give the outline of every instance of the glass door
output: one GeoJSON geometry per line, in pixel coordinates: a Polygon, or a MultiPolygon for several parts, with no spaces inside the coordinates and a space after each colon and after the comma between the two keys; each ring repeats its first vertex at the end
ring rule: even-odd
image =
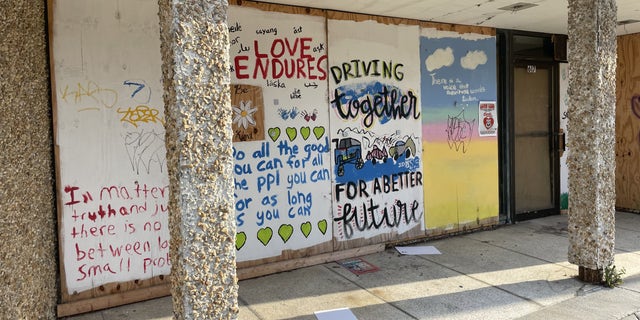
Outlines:
{"type": "Polygon", "coordinates": [[[553,64],[528,62],[515,64],[513,74],[513,120],[513,143],[513,170],[514,188],[513,193],[515,209],[515,220],[523,220],[551,214],[557,214],[559,210],[557,192],[558,171],[557,166],[557,154],[555,146],[555,124],[557,111],[553,96],[553,64]]]}

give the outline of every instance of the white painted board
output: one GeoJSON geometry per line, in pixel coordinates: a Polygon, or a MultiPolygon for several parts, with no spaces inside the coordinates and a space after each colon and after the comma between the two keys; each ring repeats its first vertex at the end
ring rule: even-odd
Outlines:
{"type": "Polygon", "coordinates": [[[335,238],[339,241],[362,239],[371,239],[378,236],[396,240],[411,230],[420,232],[424,227],[422,166],[420,82],[419,53],[419,26],[392,25],[371,21],[360,22],[329,19],[328,23],[329,61],[329,110],[331,117],[333,196],[335,238]]]}
{"type": "Polygon", "coordinates": [[[234,150],[235,202],[237,229],[236,245],[238,261],[250,261],[281,256],[286,251],[294,251],[329,243],[332,238],[331,219],[330,172],[327,100],[327,55],[325,39],[325,19],[321,17],[264,11],[252,8],[229,6],[232,76],[232,103],[234,110],[234,150]]]}
{"type": "Polygon", "coordinates": [[[83,0],[53,1],[52,46],[54,83],[56,143],[58,149],[59,203],[61,255],[68,293],[81,292],[111,282],[121,282],[169,274],[168,243],[169,239],[167,211],[168,183],[165,157],[160,47],[157,0],[126,1],[83,0]]]}

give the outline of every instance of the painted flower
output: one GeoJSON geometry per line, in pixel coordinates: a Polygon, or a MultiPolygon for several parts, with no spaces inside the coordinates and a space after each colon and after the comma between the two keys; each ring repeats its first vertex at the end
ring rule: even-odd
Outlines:
{"type": "Polygon", "coordinates": [[[257,108],[251,108],[251,101],[240,101],[240,107],[233,106],[233,110],[234,114],[233,124],[235,124],[240,127],[246,129],[250,126],[254,126],[257,124],[253,118],[253,114],[257,111],[257,108]]]}

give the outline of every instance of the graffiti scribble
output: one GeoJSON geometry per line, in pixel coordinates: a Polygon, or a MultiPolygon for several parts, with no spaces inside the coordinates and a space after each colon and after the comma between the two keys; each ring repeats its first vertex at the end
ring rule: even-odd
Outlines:
{"type": "MultiPolygon", "coordinates": [[[[640,95],[636,94],[632,97],[632,98],[630,102],[631,104],[631,109],[636,118],[640,119],[640,95]]],[[[638,134],[638,142],[640,142],[640,131],[638,134]]],[[[631,156],[631,152],[628,152],[628,155],[631,156]]]]}
{"type": "Polygon", "coordinates": [[[131,95],[131,99],[145,87],[145,84],[140,83],[127,80],[126,79],[123,83],[123,85],[130,86],[134,86],[135,88],[131,95]]]}
{"type": "Polygon", "coordinates": [[[637,118],[640,118],[640,95],[634,95],[631,100],[631,107],[632,111],[637,118]]]}
{"type": "Polygon", "coordinates": [[[130,132],[125,133],[123,137],[130,162],[133,171],[138,174],[142,171],[150,173],[152,168],[157,166],[160,172],[163,172],[166,162],[166,153],[164,133],[155,132],[155,130],[147,131],[143,130],[130,132]]]}
{"type": "Polygon", "coordinates": [[[100,110],[100,107],[110,108],[114,107],[118,100],[118,93],[114,90],[101,87],[93,81],[89,81],[85,83],[77,83],[77,86],[72,86],[66,85],[60,93],[61,99],[70,104],[69,98],[72,98],[72,102],[76,104],[85,103],[87,97],[99,106],[80,109],[77,111],[96,110],[100,110]]]}
{"type": "Polygon", "coordinates": [[[126,122],[130,123],[137,128],[139,122],[146,123],[160,123],[164,126],[164,120],[159,116],[159,112],[157,109],[153,108],[143,105],[138,105],[133,109],[130,107],[125,110],[118,108],[117,112],[122,115],[121,122],[126,122]]]}
{"type": "Polygon", "coordinates": [[[144,80],[140,79],[134,80],[131,79],[123,81],[123,85],[127,87],[128,89],[132,91],[130,98],[138,103],[143,104],[148,104],[151,99],[151,89],[144,80]]]}
{"type": "Polygon", "coordinates": [[[447,129],[446,129],[449,148],[451,149],[455,149],[455,151],[462,151],[462,153],[466,153],[470,145],[476,120],[468,121],[465,119],[464,108],[458,115],[454,116],[448,116],[447,125],[447,129]]]}

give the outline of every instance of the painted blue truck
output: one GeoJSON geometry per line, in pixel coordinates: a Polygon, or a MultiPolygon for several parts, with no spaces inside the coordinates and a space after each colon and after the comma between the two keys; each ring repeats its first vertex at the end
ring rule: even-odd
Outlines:
{"type": "Polygon", "coordinates": [[[335,154],[335,163],[337,167],[337,175],[341,177],[344,173],[344,164],[354,164],[356,169],[361,169],[364,165],[364,161],[362,157],[362,150],[360,141],[352,138],[344,138],[342,139],[333,139],[332,141],[336,143],[335,154]]]}

